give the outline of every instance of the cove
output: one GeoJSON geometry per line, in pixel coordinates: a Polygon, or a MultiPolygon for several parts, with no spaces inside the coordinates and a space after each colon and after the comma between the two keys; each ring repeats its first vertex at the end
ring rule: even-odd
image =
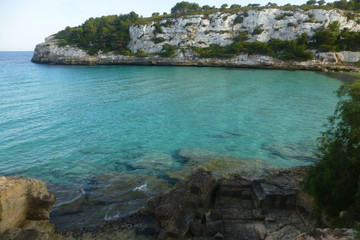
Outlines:
{"type": "MultiPolygon", "coordinates": [[[[143,199],[160,189],[165,189],[174,172],[179,171],[189,160],[214,159],[214,164],[231,163],[241,159],[251,163],[259,160],[277,167],[308,165],[315,161],[316,139],[320,134],[328,116],[333,113],[337,100],[334,92],[340,85],[341,81],[313,72],[222,68],[133,66],[69,66],[39,65],[29,62],[33,52],[23,53],[0,53],[0,175],[33,177],[46,181],[58,197],[53,214],[56,223],[60,226],[65,226],[68,220],[93,219],[88,223],[96,223],[95,219],[106,220],[125,215],[139,206],[135,199],[143,199]],[[94,209],[101,209],[97,215],[91,216],[94,209]],[[128,184],[129,188],[119,188],[128,184]]],[[[253,170],[266,168],[257,164],[253,170]]],[[[191,166],[184,171],[191,171],[191,166]]]]}

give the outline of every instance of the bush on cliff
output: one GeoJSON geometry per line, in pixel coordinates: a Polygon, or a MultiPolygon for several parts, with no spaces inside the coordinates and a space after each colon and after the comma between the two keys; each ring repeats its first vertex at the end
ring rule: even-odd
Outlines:
{"type": "Polygon", "coordinates": [[[339,28],[339,23],[336,21],[329,25],[327,29],[323,30],[317,30],[312,38],[313,42],[310,45],[311,48],[317,49],[324,52],[331,51],[360,51],[360,32],[350,32],[348,28],[344,28],[341,32],[339,28]]]}
{"type": "Polygon", "coordinates": [[[308,60],[313,59],[313,53],[306,51],[306,45],[299,40],[283,41],[278,39],[274,39],[267,42],[256,42],[236,41],[231,44],[226,46],[212,45],[206,48],[194,48],[195,52],[202,58],[229,58],[233,57],[238,54],[247,54],[251,55],[256,54],[271,56],[279,59],[286,60],[291,60],[304,61],[308,60]]]}
{"type": "Polygon", "coordinates": [[[340,212],[347,211],[345,224],[352,225],[350,224],[360,220],[360,82],[355,83],[342,86],[337,92],[339,99],[335,112],[329,119],[326,130],[319,139],[319,155],[322,159],[317,163],[311,167],[304,181],[304,190],[314,197],[314,208],[316,216],[320,219],[324,217],[334,225],[338,225],[345,222],[339,216],[340,212]]]}
{"type": "Polygon", "coordinates": [[[60,44],[68,44],[73,46],[77,46],[85,50],[91,54],[95,54],[99,51],[107,52],[112,51],[116,51],[120,52],[127,48],[127,45],[130,39],[129,31],[129,27],[137,21],[139,17],[135,12],[123,15],[118,15],[104,16],[100,18],[89,18],[85,23],[80,26],[72,28],[68,27],[64,30],[59,32],[54,36],[58,39],[61,39],[60,44]]]}
{"type": "Polygon", "coordinates": [[[201,10],[201,7],[196,3],[191,3],[184,1],[177,3],[176,4],[171,10],[171,13],[174,14],[184,14],[199,11],[201,10]]]}

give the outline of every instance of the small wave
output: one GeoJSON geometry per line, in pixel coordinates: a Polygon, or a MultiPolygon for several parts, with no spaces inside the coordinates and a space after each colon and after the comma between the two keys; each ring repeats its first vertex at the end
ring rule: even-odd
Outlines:
{"type": "Polygon", "coordinates": [[[80,188],[80,191],[82,195],[86,195],[86,193],[84,189],[82,188],[80,188]]]}
{"type": "Polygon", "coordinates": [[[108,216],[108,212],[104,218],[105,221],[110,221],[115,220],[121,217],[120,213],[118,211],[117,214],[116,214],[112,216],[108,216]]]}
{"type": "Polygon", "coordinates": [[[134,191],[141,191],[146,192],[147,190],[147,183],[146,183],[142,185],[138,187],[136,187],[132,190],[134,191]]]}

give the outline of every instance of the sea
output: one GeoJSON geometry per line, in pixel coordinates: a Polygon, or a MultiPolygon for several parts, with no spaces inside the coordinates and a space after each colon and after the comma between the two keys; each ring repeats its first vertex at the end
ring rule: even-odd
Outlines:
{"type": "Polygon", "coordinates": [[[170,187],[181,178],[173,172],[189,173],[198,166],[202,166],[201,161],[231,161],[244,161],[260,171],[269,166],[278,168],[308,165],[318,161],[316,153],[316,140],[320,137],[329,116],[334,112],[337,101],[335,91],[343,83],[337,79],[316,72],[209,67],[155,66],[73,66],[38,64],[30,62],[33,52],[0,52],[0,175],[32,177],[44,181],[57,198],[51,213],[51,221],[59,228],[93,226],[129,215],[144,207],[147,198],[170,187]]]}

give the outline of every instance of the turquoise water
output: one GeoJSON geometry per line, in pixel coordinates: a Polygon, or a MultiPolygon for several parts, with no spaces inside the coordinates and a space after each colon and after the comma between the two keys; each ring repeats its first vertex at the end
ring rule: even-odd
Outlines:
{"type": "MultiPolygon", "coordinates": [[[[225,153],[244,159],[264,160],[280,167],[286,167],[309,164],[316,160],[313,156],[316,141],[328,116],[333,112],[337,101],[334,92],[340,85],[340,81],[314,72],[217,68],[133,66],[59,66],[34,64],[30,62],[32,52],[0,52],[0,175],[17,175],[35,177],[54,185],[73,185],[80,186],[94,177],[114,172],[136,172],[127,164],[140,156],[153,153],[162,153],[174,156],[179,149],[196,147],[216,152],[225,153]]],[[[145,169],[142,173],[154,176],[154,173],[145,169]]]]}

